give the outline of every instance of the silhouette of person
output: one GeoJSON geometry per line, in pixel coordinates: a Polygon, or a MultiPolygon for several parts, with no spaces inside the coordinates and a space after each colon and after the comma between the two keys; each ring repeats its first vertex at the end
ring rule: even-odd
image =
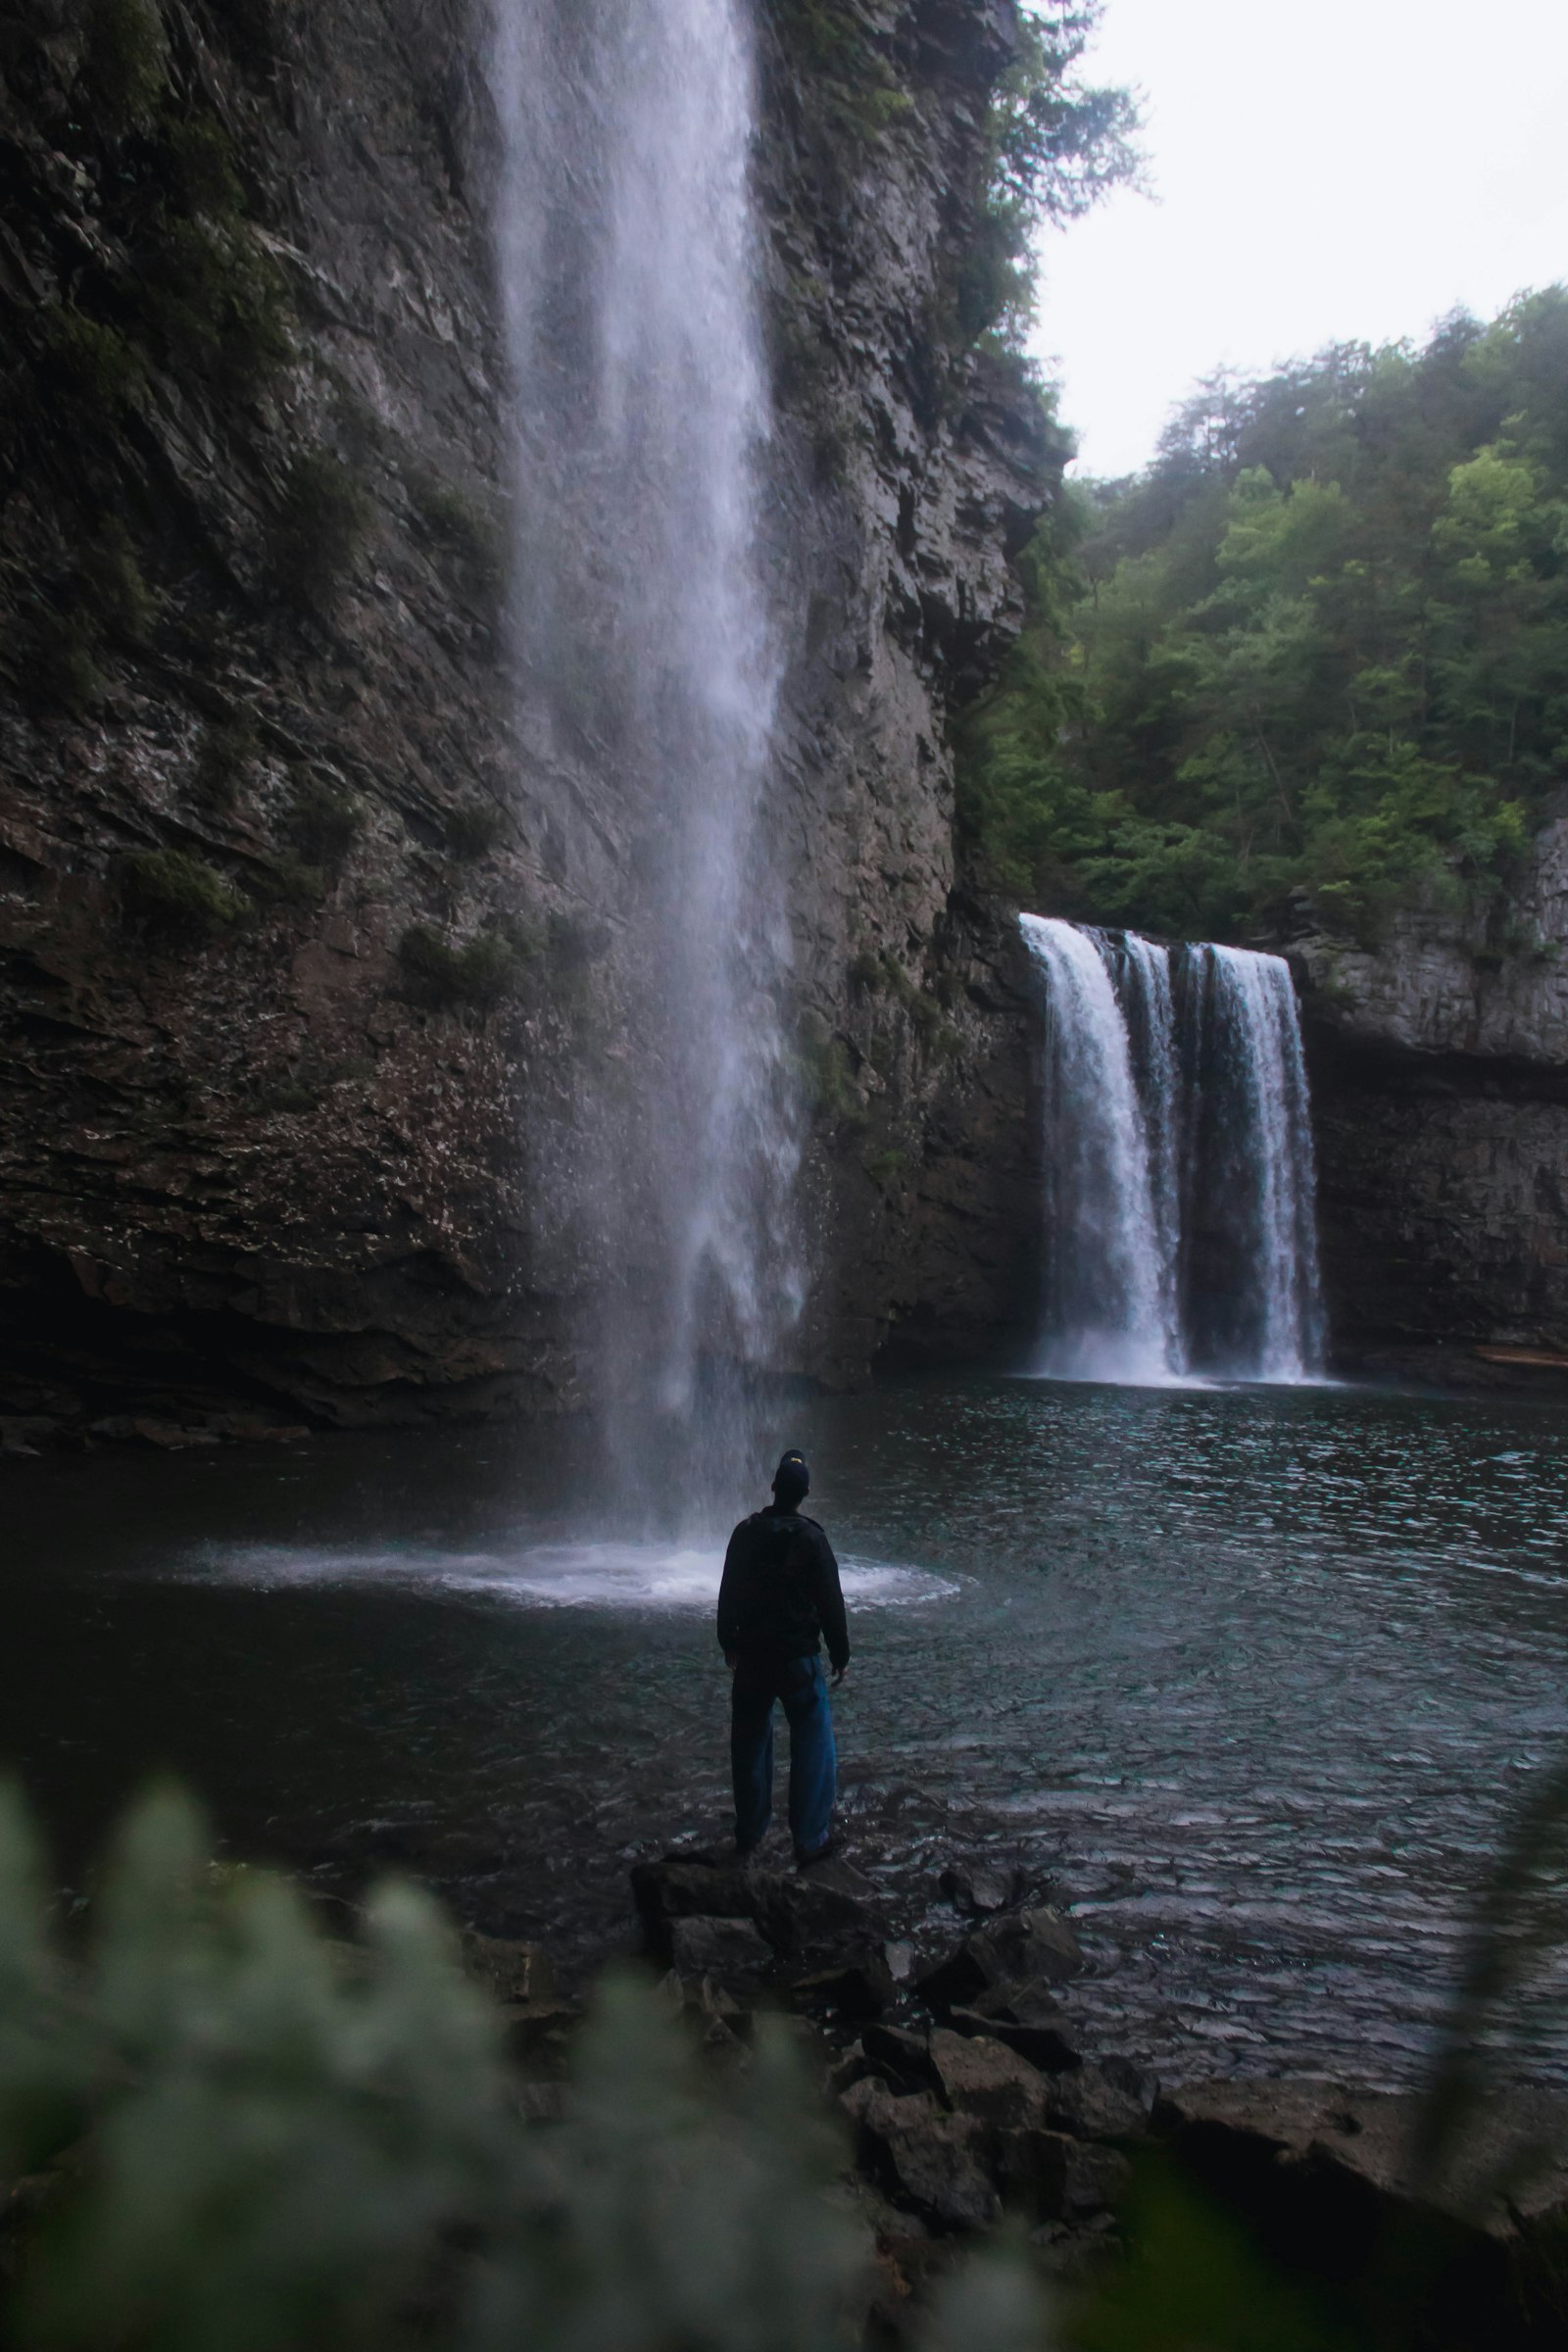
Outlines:
{"type": "Polygon", "coordinates": [[[837,1560],[820,1525],[798,1509],[810,1488],[805,1455],[795,1448],[783,1453],[772,1483],[772,1502],[735,1527],[727,1548],[717,1607],[717,1639],[732,1672],[731,1753],[737,1856],[749,1856],[760,1843],[772,1818],[773,1706],[781,1702],[790,1731],[789,1822],[797,1863],[804,1868],[833,1850],[832,1816],[836,1788],[836,1753],[828,1690],[820,1653],[824,1639],[836,1688],[848,1667],[850,1647],[837,1560]]]}

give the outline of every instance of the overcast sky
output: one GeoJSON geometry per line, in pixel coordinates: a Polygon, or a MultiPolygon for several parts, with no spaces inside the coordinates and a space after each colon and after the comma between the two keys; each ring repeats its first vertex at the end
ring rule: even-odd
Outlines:
{"type": "Polygon", "coordinates": [[[1101,38],[1088,65],[1094,78],[1138,84],[1145,97],[1152,201],[1120,191],[1084,222],[1047,236],[1036,350],[1063,384],[1062,416],[1079,434],[1082,469],[1113,475],[1146,464],[1168,410],[1218,363],[1255,369],[1333,341],[1417,338],[1456,304],[1490,317],[1519,289],[1568,278],[1568,0],[1314,0],[1310,8],[1268,0],[1108,0],[1101,38]]]}

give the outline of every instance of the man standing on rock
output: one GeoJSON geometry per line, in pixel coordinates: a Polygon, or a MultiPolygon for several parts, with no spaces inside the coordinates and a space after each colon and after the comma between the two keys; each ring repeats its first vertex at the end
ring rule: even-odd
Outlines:
{"type": "Polygon", "coordinates": [[[737,1525],[728,1544],[718,1602],[717,1638],[733,1676],[731,1742],[737,1855],[743,1858],[759,1847],[772,1818],[773,1702],[781,1701],[790,1730],[789,1819],[797,1862],[804,1868],[834,1849],[831,1822],[836,1787],[836,1755],[828,1692],[819,1650],[824,1637],[836,1688],[848,1667],[850,1648],[837,1561],[821,1526],[798,1509],[810,1488],[805,1456],[793,1449],[783,1453],[772,1483],[773,1502],[737,1525]]]}

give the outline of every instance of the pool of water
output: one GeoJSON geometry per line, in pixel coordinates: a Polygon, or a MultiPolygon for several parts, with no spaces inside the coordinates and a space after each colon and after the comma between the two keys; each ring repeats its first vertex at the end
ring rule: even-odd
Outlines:
{"type": "MultiPolygon", "coordinates": [[[[976,1377],[913,1382],[803,1407],[777,1435],[812,1452],[815,1505],[844,1559],[856,1658],[836,1707],[852,1848],[936,1931],[930,1900],[943,1859],[985,1849],[1048,1880],[1074,1908],[1094,1965],[1073,1997],[1095,2037],[1177,2073],[1307,2067],[1386,2082],[1412,2077],[1450,1986],[1465,1910],[1508,1808],[1568,1731],[1568,1418],[1548,1408],[1324,1390],[1121,1390],[976,1377]]],[[[387,1862],[417,1870],[493,1930],[545,1936],[569,1960],[629,1940],[626,1866],[680,1836],[725,1834],[725,1682],[710,1629],[719,1546],[680,1529],[652,1539],[572,1507],[582,1484],[569,1436],[490,1432],[130,1458],[49,1459],[7,1467],[0,1744],[44,1812],[74,1884],[112,1814],[146,1772],[172,1767],[205,1795],[223,1839],[343,1886],[387,1862]]],[[[1498,2069],[1568,2082],[1562,2003],[1536,1998],[1515,2021],[1498,2069]]]]}

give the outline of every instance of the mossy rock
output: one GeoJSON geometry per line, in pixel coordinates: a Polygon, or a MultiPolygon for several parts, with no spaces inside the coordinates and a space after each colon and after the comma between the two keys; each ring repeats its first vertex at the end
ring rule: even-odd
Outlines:
{"type": "Polygon", "coordinates": [[[365,807],[354,792],[308,770],[297,779],[287,824],[289,836],[307,862],[334,872],[342,863],[365,829],[365,807]]]}
{"type": "Polygon", "coordinates": [[[292,464],[282,496],[272,538],[273,570],[281,591],[299,607],[328,606],[352,568],[368,532],[371,512],[370,499],[344,461],[326,449],[304,451],[292,464]]]}
{"type": "Polygon", "coordinates": [[[443,821],[448,852],[456,859],[466,861],[482,858],[495,848],[504,830],[505,820],[502,811],[493,803],[473,798],[457,803],[445,812],[443,821]]]}
{"type": "Polygon", "coordinates": [[[242,927],[249,913],[247,902],[211,865],[187,852],[167,849],[133,852],[120,860],[116,873],[119,896],[125,918],[146,932],[189,940],[210,940],[242,927]]]}
{"type": "Polygon", "coordinates": [[[432,926],[417,923],[405,932],[399,944],[399,961],[415,995],[438,1007],[471,1006],[488,1009],[516,991],[525,959],[516,943],[497,930],[482,931],[464,944],[455,945],[432,926]]]}

